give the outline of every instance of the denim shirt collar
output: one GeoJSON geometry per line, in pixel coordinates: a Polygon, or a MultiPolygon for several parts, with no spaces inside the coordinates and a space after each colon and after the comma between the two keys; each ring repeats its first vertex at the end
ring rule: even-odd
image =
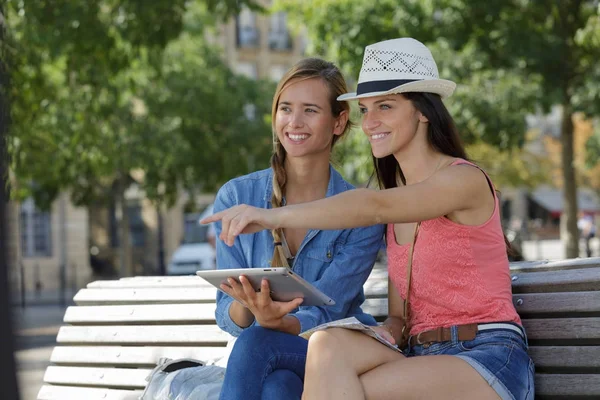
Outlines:
{"type": "MultiPolygon", "coordinates": [[[[330,177],[327,190],[325,197],[329,197],[335,194],[352,188],[342,177],[337,170],[336,171],[330,163],[329,167],[330,171],[330,177]]],[[[268,175],[268,179],[266,184],[264,200],[271,206],[271,201],[273,189],[272,184],[273,174],[273,170],[269,169],[268,175]]]]}

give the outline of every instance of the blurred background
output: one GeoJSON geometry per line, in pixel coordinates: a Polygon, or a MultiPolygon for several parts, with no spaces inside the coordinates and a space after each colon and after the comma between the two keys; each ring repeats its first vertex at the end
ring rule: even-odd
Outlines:
{"type": "MultiPolygon", "coordinates": [[[[366,2],[361,0],[4,0],[0,5],[0,60],[9,77],[0,83],[3,97],[9,101],[8,175],[4,177],[10,193],[5,223],[9,284],[18,327],[20,351],[43,348],[54,342],[55,328],[75,292],[92,280],[137,275],[189,274],[198,269],[215,267],[211,230],[196,223],[203,213],[210,213],[212,200],[220,185],[233,177],[268,167],[271,150],[270,106],[276,82],[300,58],[317,55],[339,64],[354,89],[366,44],[407,35],[423,42],[432,49],[441,77],[457,81],[459,89],[446,103],[455,118],[471,158],[488,171],[501,193],[503,225],[516,250],[515,261],[600,255],[595,225],[600,208],[600,6],[598,0],[420,0],[366,2]]],[[[359,128],[337,146],[334,164],[343,175],[358,186],[365,186],[372,172],[369,145],[359,128]]],[[[32,368],[45,366],[32,355],[32,368]]],[[[21,353],[21,365],[27,365],[29,354],[21,353]]]]}

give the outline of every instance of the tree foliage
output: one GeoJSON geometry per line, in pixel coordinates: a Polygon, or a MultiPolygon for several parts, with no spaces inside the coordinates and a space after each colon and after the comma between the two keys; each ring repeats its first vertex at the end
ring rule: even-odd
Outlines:
{"type": "Polygon", "coordinates": [[[268,125],[262,116],[269,105],[269,86],[233,74],[219,56],[219,51],[205,42],[204,33],[217,21],[236,13],[243,4],[258,8],[253,0],[216,2],[212,1],[154,0],[151,6],[140,0],[106,0],[90,2],[83,0],[43,0],[32,2],[9,0],[7,8],[7,40],[4,45],[11,74],[11,85],[7,88],[11,103],[10,155],[14,175],[13,196],[20,198],[33,194],[39,205],[48,207],[61,190],[69,189],[76,203],[85,204],[110,197],[116,178],[133,170],[142,171],[140,183],[150,199],[172,203],[180,186],[197,190],[215,187],[227,177],[244,172],[253,167],[251,154],[264,154],[270,147],[268,125]],[[250,104],[255,104],[255,119],[248,119],[246,111],[250,104]],[[247,154],[238,154],[241,147],[247,154]]]}
{"type": "Polygon", "coordinates": [[[414,37],[427,44],[434,54],[441,77],[453,80],[459,84],[456,92],[446,103],[456,120],[457,124],[466,143],[471,143],[481,140],[504,149],[523,144],[525,128],[525,115],[532,107],[541,82],[538,77],[527,76],[514,69],[500,68],[489,68],[491,61],[488,56],[472,43],[465,41],[463,46],[457,49],[456,44],[458,40],[447,34],[447,27],[458,23],[458,15],[446,8],[445,1],[431,0],[398,2],[391,0],[368,2],[353,0],[316,0],[301,2],[289,0],[278,0],[277,6],[290,12],[296,23],[306,23],[310,39],[308,51],[336,61],[341,65],[348,77],[358,77],[365,46],[382,40],[400,37],[414,37]]]}

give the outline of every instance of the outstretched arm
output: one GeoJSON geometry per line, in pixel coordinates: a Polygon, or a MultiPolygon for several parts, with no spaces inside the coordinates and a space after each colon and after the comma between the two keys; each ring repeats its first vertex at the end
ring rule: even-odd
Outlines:
{"type": "Polygon", "coordinates": [[[384,190],[356,189],[320,200],[268,210],[242,205],[223,211],[201,221],[205,223],[222,220],[221,239],[231,246],[239,234],[256,232],[263,229],[288,228],[319,229],[342,229],[386,223],[400,223],[422,221],[449,214],[454,211],[471,209],[481,205],[484,196],[489,196],[489,187],[485,177],[478,169],[468,166],[454,166],[440,171],[425,181],[418,184],[384,190]]]}

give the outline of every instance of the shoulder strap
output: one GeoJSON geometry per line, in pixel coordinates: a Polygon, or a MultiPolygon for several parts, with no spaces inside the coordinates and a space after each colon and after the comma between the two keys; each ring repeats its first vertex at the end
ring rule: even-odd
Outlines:
{"type": "Polygon", "coordinates": [[[411,284],[412,270],[413,259],[414,249],[419,229],[421,222],[417,222],[415,228],[413,240],[411,245],[408,258],[407,271],[407,289],[406,298],[404,302],[404,310],[403,315],[405,322],[405,330],[409,332],[408,323],[409,325],[409,314],[408,316],[409,308],[409,301],[411,284]]]}

